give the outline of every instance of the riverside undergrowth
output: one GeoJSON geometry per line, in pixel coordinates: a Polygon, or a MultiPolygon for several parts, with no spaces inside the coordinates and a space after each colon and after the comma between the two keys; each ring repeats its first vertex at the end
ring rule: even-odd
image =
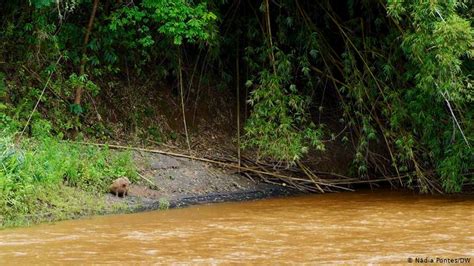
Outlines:
{"type": "MultiPolygon", "coordinates": [[[[40,222],[62,220],[86,215],[99,214],[114,208],[126,208],[122,205],[108,206],[105,201],[104,194],[112,180],[119,176],[126,176],[132,179],[136,178],[137,174],[130,152],[114,152],[106,148],[102,149],[65,142],[45,132],[39,134],[34,132],[32,138],[19,138],[18,134],[13,134],[4,129],[0,134],[0,227],[31,224],[40,222]]],[[[41,125],[34,125],[33,128],[48,128],[48,123],[43,121],[41,125]]]]}
{"type": "MultiPolygon", "coordinates": [[[[179,110],[181,123],[185,132],[188,151],[191,147],[186,126],[186,114],[196,116],[198,100],[206,104],[231,101],[210,97],[212,87],[232,92],[237,108],[220,105],[218,111],[229,113],[225,120],[234,121],[233,113],[239,113],[237,144],[275,168],[324,159],[334,145],[341,145],[352,161],[343,174],[368,182],[401,180],[390,185],[408,187],[424,192],[459,192],[474,183],[473,121],[474,34],[472,1],[462,0],[444,1],[356,0],[334,1],[287,0],[233,1],[209,0],[203,1],[164,0],[120,1],[76,0],[33,0],[29,1],[3,1],[0,11],[0,119],[24,127],[34,106],[38,107],[32,119],[35,123],[42,119],[49,121],[55,134],[73,138],[90,137],[123,139],[132,134],[114,134],[113,127],[132,132],[148,132],[161,142],[164,130],[155,122],[174,109],[179,110]],[[152,98],[158,92],[170,96],[171,108],[152,98]],[[321,158],[308,158],[313,153],[321,158]]],[[[73,175],[66,181],[78,186],[73,175]]],[[[181,135],[173,132],[173,139],[181,135]]]]}

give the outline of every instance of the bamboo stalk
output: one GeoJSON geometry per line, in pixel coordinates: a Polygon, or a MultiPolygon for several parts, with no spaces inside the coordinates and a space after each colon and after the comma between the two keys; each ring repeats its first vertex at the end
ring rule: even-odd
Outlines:
{"type": "Polygon", "coordinates": [[[237,135],[237,147],[238,165],[240,168],[241,164],[241,153],[240,132],[240,92],[239,94],[240,89],[240,85],[239,64],[239,52],[237,47],[236,67],[236,87],[237,107],[236,113],[237,135]]]}
{"type": "Polygon", "coordinates": [[[319,191],[322,193],[324,193],[324,191],[317,183],[315,179],[316,178],[320,179],[317,176],[312,173],[311,172],[308,168],[299,161],[297,161],[297,163],[304,172],[311,180],[319,191]]]}
{"type": "Polygon", "coordinates": [[[273,177],[284,180],[295,188],[304,191],[323,192],[327,192],[331,191],[331,188],[349,191],[355,191],[342,185],[346,185],[383,182],[408,177],[409,175],[379,178],[370,180],[360,180],[347,178],[343,180],[332,180],[322,179],[317,177],[311,176],[310,170],[306,166],[302,165],[302,169],[310,179],[306,179],[268,171],[265,170],[261,165],[255,164],[255,166],[263,170],[256,169],[246,164],[240,166],[234,163],[228,163],[210,159],[178,153],[160,150],[135,147],[131,147],[120,145],[85,142],[67,141],[63,141],[75,144],[86,145],[101,147],[108,147],[114,149],[122,149],[161,154],[194,160],[215,164],[224,167],[232,168],[258,175],[266,182],[273,183],[263,176],[273,177]],[[315,189],[303,184],[310,183],[315,186],[315,189]]]}
{"type": "MultiPolygon", "coordinates": [[[[52,71],[49,76],[46,82],[38,99],[32,111],[29,116],[27,121],[24,127],[19,136],[19,140],[22,137],[28,126],[34,113],[36,110],[45,92],[45,91],[49,84],[53,75],[54,71],[52,71]]],[[[61,60],[62,59],[62,55],[61,54],[56,62],[55,66],[57,66],[61,60]]]]}
{"type": "MultiPolygon", "coordinates": [[[[200,161],[219,165],[225,167],[233,168],[258,174],[261,174],[288,180],[301,181],[306,181],[305,179],[271,172],[258,170],[247,167],[241,166],[235,165],[237,164],[226,163],[214,160],[188,155],[178,153],[170,152],[159,150],[134,147],[129,147],[121,145],[107,144],[84,142],[69,141],[69,143],[73,143],[77,144],[94,146],[101,147],[107,147],[115,149],[122,149],[140,151],[160,154],[177,157],[200,161]]],[[[333,186],[333,185],[317,182],[322,185],[333,186]]]]}
{"type": "Polygon", "coordinates": [[[181,49],[179,48],[178,62],[179,64],[179,84],[181,101],[181,105],[183,121],[185,132],[186,140],[189,154],[191,154],[191,148],[188,131],[187,129],[187,125],[185,111],[184,100],[183,83],[182,70],[181,53],[181,49]]]}
{"type": "Polygon", "coordinates": [[[157,185],[149,179],[142,175],[143,174],[137,173],[141,178],[149,183],[155,187],[157,187],[157,185]]]}
{"type": "Polygon", "coordinates": [[[273,46],[272,33],[270,15],[270,10],[269,1],[267,0],[265,0],[265,12],[266,22],[268,37],[269,46],[270,52],[269,57],[270,55],[270,60],[273,70],[273,71],[276,76],[277,70],[276,72],[275,54],[274,56],[273,46]]]}

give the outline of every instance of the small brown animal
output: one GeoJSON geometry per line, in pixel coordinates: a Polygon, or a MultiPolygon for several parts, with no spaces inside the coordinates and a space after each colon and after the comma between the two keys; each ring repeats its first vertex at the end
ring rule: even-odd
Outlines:
{"type": "Polygon", "coordinates": [[[116,179],[109,188],[110,192],[111,193],[118,197],[118,196],[123,197],[128,195],[129,186],[131,183],[127,177],[122,177],[116,179]]]}

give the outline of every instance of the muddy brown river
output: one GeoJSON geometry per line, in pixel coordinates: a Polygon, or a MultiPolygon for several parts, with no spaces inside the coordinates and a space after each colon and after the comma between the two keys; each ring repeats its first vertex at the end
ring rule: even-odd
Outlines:
{"type": "Polygon", "coordinates": [[[249,202],[203,205],[180,209],[125,215],[99,217],[0,231],[0,264],[89,263],[151,263],[166,264],[170,263],[205,264],[249,263],[255,264],[267,263],[397,263],[418,262],[435,260],[455,260],[474,263],[474,197],[415,196],[411,193],[383,191],[368,192],[330,194],[263,200],[249,202]]]}

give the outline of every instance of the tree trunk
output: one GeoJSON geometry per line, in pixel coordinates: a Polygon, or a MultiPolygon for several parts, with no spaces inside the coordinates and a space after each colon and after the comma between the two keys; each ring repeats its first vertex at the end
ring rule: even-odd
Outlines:
{"type": "MultiPolygon", "coordinates": [[[[79,70],[79,75],[80,77],[84,75],[85,73],[85,69],[87,46],[89,42],[89,38],[92,30],[93,24],[95,18],[99,0],[94,0],[93,7],[89,20],[84,38],[82,53],[79,70]]],[[[82,85],[76,88],[74,103],[74,104],[79,105],[81,104],[81,100],[83,91],[82,85]]]]}

